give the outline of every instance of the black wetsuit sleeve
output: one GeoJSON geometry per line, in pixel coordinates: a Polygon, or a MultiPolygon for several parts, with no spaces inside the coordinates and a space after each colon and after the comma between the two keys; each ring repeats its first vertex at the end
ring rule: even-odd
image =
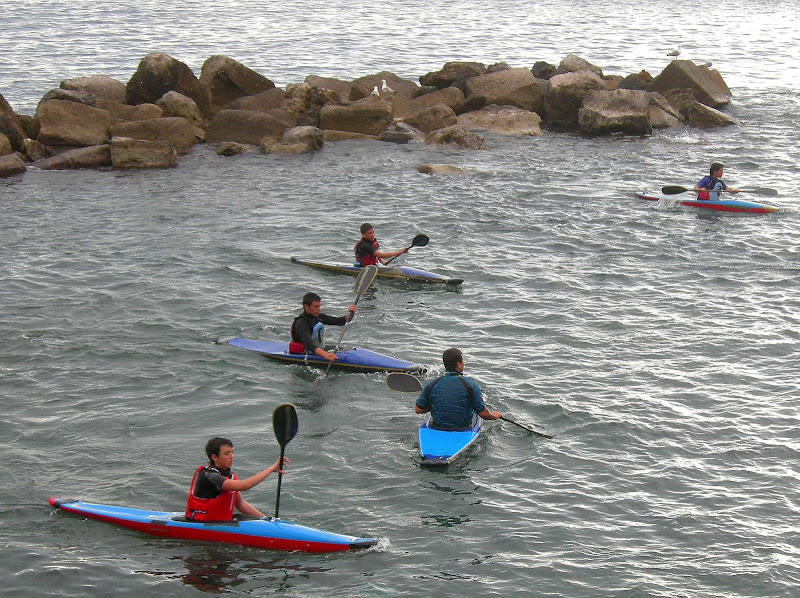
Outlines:
{"type": "Polygon", "coordinates": [[[319,320],[325,325],[341,326],[345,325],[347,320],[345,316],[337,317],[329,316],[320,312],[319,316],[319,320]]]}

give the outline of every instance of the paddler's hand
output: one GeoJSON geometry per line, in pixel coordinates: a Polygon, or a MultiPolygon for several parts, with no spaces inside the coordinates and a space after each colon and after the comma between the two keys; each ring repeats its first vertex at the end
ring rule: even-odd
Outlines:
{"type": "Polygon", "coordinates": [[[319,351],[321,352],[317,354],[329,361],[334,361],[338,359],[338,357],[335,353],[322,350],[319,351]]]}
{"type": "Polygon", "coordinates": [[[741,191],[737,188],[729,188],[726,190],[732,193],[737,194],[741,191]]]}
{"type": "Polygon", "coordinates": [[[283,461],[283,469],[280,469],[280,464],[281,458],[280,460],[280,456],[273,465],[269,468],[273,474],[276,472],[282,474],[286,474],[288,470],[288,466],[292,463],[291,462],[288,457],[284,456],[283,461]]]}
{"type": "Polygon", "coordinates": [[[348,321],[352,320],[357,310],[357,306],[354,304],[349,307],[349,312],[347,316],[346,317],[346,321],[348,321]]]}
{"type": "Polygon", "coordinates": [[[492,419],[497,420],[501,418],[502,416],[502,414],[498,411],[493,411],[492,413],[491,411],[492,419]]]}
{"type": "Polygon", "coordinates": [[[410,247],[405,247],[404,249],[403,247],[402,253],[407,253],[409,251],[410,247]]]}

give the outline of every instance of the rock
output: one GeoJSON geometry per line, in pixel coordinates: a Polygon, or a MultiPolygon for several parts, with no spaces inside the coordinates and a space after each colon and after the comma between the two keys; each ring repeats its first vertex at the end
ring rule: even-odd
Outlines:
{"type": "Polygon", "coordinates": [[[214,113],[223,108],[227,108],[231,102],[243,97],[255,95],[275,88],[275,84],[267,78],[229,57],[221,55],[214,55],[207,59],[202,66],[201,70],[200,81],[207,84],[214,113]]]}
{"type": "Polygon", "coordinates": [[[324,144],[324,134],[322,130],[316,127],[304,126],[301,126],[286,130],[279,143],[270,143],[268,138],[262,141],[261,148],[262,152],[278,155],[298,155],[312,152],[321,149],[324,144]]]}
{"type": "Polygon", "coordinates": [[[7,112],[13,112],[13,110],[10,105],[3,96],[4,95],[0,94],[0,115],[4,114],[7,112]]]}
{"type": "Polygon", "coordinates": [[[168,141],[154,141],[128,138],[124,137],[112,137],[111,142],[111,161],[114,168],[119,169],[172,167],[177,164],[177,154],[175,149],[168,141]]]}
{"type": "Polygon", "coordinates": [[[438,71],[430,72],[418,78],[420,83],[425,86],[431,86],[439,88],[445,88],[450,86],[460,79],[466,79],[486,74],[487,70],[484,64],[476,62],[448,62],[438,71]]]}
{"type": "Polygon", "coordinates": [[[487,104],[487,97],[477,94],[473,94],[466,98],[463,104],[457,112],[458,115],[465,113],[482,110],[487,104]]]}
{"type": "Polygon", "coordinates": [[[53,156],[54,152],[38,141],[34,139],[26,138],[24,141],[24,153],[31,162],[34,162],[53,156]]]}
{"type": "Polygon", "coordinates": [[[59,100],[80,103],[92,107],[96,105],[97,99],[95,95],[89,92],[83,91],[73,91],[58,88],[47,91],[40,100],[37,106],[36,113],[38,115],[39,110],[44,103],[51,100],[59,100]]]}
{"type": "Polygon", "coordinates": [[[392,108],[385,102],[368,98],[349,105],[326,104],[322,109],[320,115],[320,128],[351,132],[377,136],[392,123],[392,108]]]}
{"type": "Polygon", "coordinates": [[[393,92],[381,92],[381,98],[389,95],[409,99],[415,97],[418,89],[418,85],[412,81],[403,80],[393,73],[384,71],[377,74],[365,76],[353,81],[351,85],[350,101],[356,101],[365,98],[370,98],[373,90],[376,85],[380,91],[382,87],[382,82],[384,79],[393,92]]]}
{"type": "Polygon", "coordinates": [[[324,134],[324,138],[326,142],[353,140],[377,140],[377,136],[345,131],[333,130],[323,130],[324,134]]]}
{"type": "Polygon", "coordinates": [[[456,125],[436,130],[430,133],[426,137],[425,142],[430,145],[443,146],[448,146],[460,149],[489,149],[489,146],[481,136],[470,132],[462,126],[456,125]]]}
{"type": "Polygon", "coordinates": [[[547,80],[559,73],[556,66],[542,61],[537,61],[531,69],[531,71],[535,78],[547,80]]]}
{"type": "Polygon", "coordinates": [[[309,110],[318,110],[327,103],[336,101],[337,96],[335,92],[326,88],[313,87],[305,83],[287,85],[286,94],[285,108],[293,115],[298,118],[309,110]]]}
{"type": "Polygon", "coordinates": [[[559,75],[560,74],[575,72],[586,70],[593,72],[603,79],[603,74],[602,69],[573,54],[570,54],[560,62],[557,70],[559,75]]]}
{"type": "Polygon", "coordinates": [[[73,146],[86,147],[99,145],[107,143],[110,139],[111,119],[109,112],[80,103],[54,99],[41,104],[37,112],[40,128],[37,140],[48,146],[73,146]]]}
{"type": "Polygon", "coordinates": [[[349,100],[352,87],[351,83],[333,78],[327,78],[314,75],[310,75],[305,78],[305,83],[312,87],[317,87],[321,89],[327,89],[333,91],[338,101],[345,101],[349,100]]]}
{"type": "Polygon", "coordinates": [[[380,141],[400,144],[404,144],[414,142],[424,142],[425,138],[425,134],[418,129],[404,122],[396,122],[378,135],[380,141]]]}
{"type": "Polygon", "coordinates": [[[502,62],[495,63],[487,67],[487,74],[492,73],[500,72],[502,71],[509,70],[512,68],[507,62],[501,61],[502,62]]]}
{"type": "Polygon", "coordinates": [[[205,82],[199,81],[190,68],[185,64],[165,54],[155,53],[146,56],[140,63],[136,71],[126,86],[126,104],[137,105],[145,103],[154,103],[169,91],[176,91],[194,100],[203,116],[208,116],[212,113],[210,89],[205,82]]]}
{"type": "Polygon", "coordinates": [[[100,75],[95,76],[79,77],[60,81],[60,88],[65,90],[89,93],[98,99],[102,98],[108,101],[117,103],[124,104],[126,100],[126,88],[125,84],[108,76],[100,75]]]}
{"type": "Polygon", "coordinates": [[[221,142],[215,152],[219,155],[228,157],[252,151],[254,146],[250,145],[233,142],[221,142]]]}
{"type": "Polygon", "coordinates": [[[194,126],[185,119],[178,117],[163,117],[161,118],[117,123],[112,128],[112,136],[117,137],[125,137],[138,140],[155,141],[166,141],[174,148],[179,155],[188,153],[195,144],[204,140],[205,132],[201,129],[194,126]]]}
{"type": "Polygon", "coordinates": [[[581,133],[592,135],[606,135],[614,133],[621,133],[629,135],[649,135],[653,132],[650,122],[650,96],[646,91],[626,90],[600,91],[595,90],[587,94],[579,111],[578,120],[581,133]]]}
{"type": "Polygon", "coordinates": [[[645,69],[636,74],[630,74],[617,84],[617,89],[644,90],[648,90],[651,84],[652,84],[653,78],[645,69]]]}
{"type": "Polygon", "coordinates": [[[711,128],[741,124],[737,120],[715,109],[696,101],[689,110],[689,114],[688,121],[690,125],[705,128],[711,128]]]}
{"type": "Polygon", "coordinates": [[[111,165],[111,150],[109,144],[98,145],[68,150],[50,157],[34,162],[31,166],[44,170],[72,169],[89,168],[99,168],[111,165]]]}
{"type": "Polygon", "coordinates": [[[252,145],[260,145],[263,137],[270,137],[277,141],[283,134],[287,127],[279,120],[263,112],[256,111],[224,109],[217,113],[209,124],[207,130],[206,142],[211,143],[230,141],[252,145]]]}
{"type": "Polygon", "coordinates": [[[540,85],[529,69],[525,68],[516,68],[514,69],[507,69],[471,78],[466,85],[468,94],[483,97],[486,104],[509,105],[525,110],[541,113],[543,109],[543,100],[540,85]]]}
{"type": "Polygon", "coordinates": [[[3,134],[8,140],[13,151],[24,151],[24,140],[26,136],[25,132],[20,125],[18,117],[13,111],[8,111],[0,115],[0,134],[3,134]]]}
{"type": "Polygon", "coordinates": [[[27,138],[37,138],[40,128],[40,123],[36,118],[26,115],[15,114],[14,116],[17,123],[27,138]]]}
{"type": "Polygon", "coordinates": [[[193,125],[199,127],[203,125],[203,119],[198,108],[196,103],[190,98],[184,95],[174,91],[169,91],[155,103],[162,111],[164,117],[177,117],[184,118],[193,125]]]}
{"type": "MultiPolygon", "coordinates": [[[[687,88],[680,88],[665,91],[663,96],[669,103],[673,107],[681,114],[684,119],[688,119],[689,113],[691,108],[697,101],[694,90],[687,88]]],[[[659,92],[650,92],[654,94],[659,92]]]]}
{"type": "Polygon", "coordinates": [[[586,70],[556,75],[549,80],[549,86],[545,101],[545,112],[546,122],[554,128],[569,129],[575,129],[578,125],[578,112],[587,94],[591,91],[604,89],[605,83],[603,79],[594,72],[586,70]]]}
{"type": "Polygon", "coordinates": [[[0,156],[5,156],[10,154],[14,151],[9,140],[7,136],[1,133],[0,134],[0,156]]]}
{"type": "Polygon", "coordinates": [[[686,119],[679,111],[675,109],[665,97],[656,92],[649,92],[650,98],[650,120],[652,128],[667,128],[671,127],[682,126],[686,119]]]}
{"type": "Polygon", "coordinates": [[[155,104],[146,103],[133,106],[125,104],[120,104],[102,98],[98,98],[96,107],[107,111],[111,116],[112,124],[150,119],[164,117],[163,110],[155,104]]]}
{"type": "Polygon", "coordinates": [[[451,165],[443,164],[421,164],[417,167],[417,171],[424,174],[458,174],[473,173],[477,171],[451,165]]]}
{"type": "Polygon", "coordinates": [[[415,128],[420,130],[425,133],[429,133],[434,130],[452,126],[457,124],[457,118],[455,112],[448,106],[444,104],[437,104],[429,108],[426,108],[409,117],[402,120],[415,128]]]}
{"type": "Polygon", "coordinates": [[[510,106],[504,106],[490,105],[479,111],[464,113],[458,116],[458,124],[471,131],[487,131],[493,134],[538,136],[542,134],[541,123],[542,119],[537,113],[510,106]]]}
{"type": "Polygon", "coordinates": [[[648,91],[656,91],[668,97],[666,92],[673,89],[688,88],[694,90],[697,101],[713,108],[717,108],[729,104],[731,95],[730,91],[721,79],[712,77],[708,68],[698,66],[688,60],[672,60],[664,70],[655,78],[650,86],[648,91]]]}
{"type": "Polygon", "coordinates": [[[411,116],[424,109],[429,108],[438,104],[443,104],[448,106],[457,114],[465,102],[465,97],[463,93],[460,89],[453,87],[448,87],[443,89],[438,89],[430,93],[410,99],[396,98],[392,100],[394,115],[397,118],[403,118],[411,116]]]}
{"type": "Polygon", "coordinates": [[[227,108],[234,110],[245,110],[267,112],[282,107],[286,98],[286,92],[278,88],[273,88],[257,94],[248,96],[232,101],[227,108]]]}
{"type": "Polygon", "coordinates": [[[10,154],[8,155],[0,156],[0,179],[8,177],[26,172],[26,166],[24,161],[16,154],[10,154]]]}

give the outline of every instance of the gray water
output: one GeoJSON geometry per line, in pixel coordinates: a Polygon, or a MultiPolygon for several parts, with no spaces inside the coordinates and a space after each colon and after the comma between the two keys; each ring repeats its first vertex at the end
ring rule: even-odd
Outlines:
{"type": "MultiPolygon", "coordinates": [[[[730,113],[744,125],[718,130],[677,129],[642,139],[591,139],[547,132],[539,138],[487,137],[491,151],[473,152],[366,142],[333,142],[314,155],[286,158],[252,154],[225,159],[199,146],[173,170],[36,172],[0,182],[0,375],[7,474],[0,493],[1,578],[8,596],[165,595],[408,596],[433,595],[645,597],[796,596],[800,581],[798,385],[800,244],[798,229],[798,20],[795,2],[732,2],[699,16],[689,2],[620,2],[602,6],[553,0],[495,6],[442,2],[373,4],[295,2],[288,6],[243,2],[143,2],[135,9],[85,2],[32,2],[4,7],[0,91],[17,111],[32,113],[41,94],[68,77],[105,73],[127,82],[144,54],[161,50],[198,69],[211,54],[228,54],[285,86],[312,73],[349,79],[386,69],[413,79],[451,60],[505,61],[519,67],[576,53],[612,73],[659,72],[676,46],[687,59],[712,60],[734,92],[730,113]],[[424,364],[437,376],[442,349],[455,344],[494,408],[556,436],[547,441],[505,423],[491,423],[478,445],[445,471],[424,470],[417,463],[415,397],[388,392],[381,374],[337,374],[284,365],[214,342],[221,335],[283,340],[304,292],[317,290],[328,313],[341,314],[352,301],[352,280],[294,266],[289,256],[345,261],[365,219],[374,224],[384,248],[400,248],[421,231],[432,241],[401,258],[403,263],[466,279],[460,291],[377,282],[364,298],[344,341],[424,364]],[[46,503],[54,495],[143,508],[180,510],[207,437],[220,433],[235,439],[239,475],[252,475],[279,453],[270,425],[273,407],[288,400],[298,407],[301,430],[286,451],[294,464],[282,484],[281,517],[324,529],[379,539],[378,547],[358,553],[310,555],[158,539],[55,512],[46,503]],[[763,216],[707,215],[667,202],[640,202],[634,192],[697,181],[713,159],[726,162],[726,180],[739,187],[777,187],[781,213],[763,216]],[[465,176],[427,177],[416,172],[419,163],[448,163],[472,170],[465,176]]],[[[267,513],[274,507],[275,480],[268,480],[246,495],[267,513]]]]}

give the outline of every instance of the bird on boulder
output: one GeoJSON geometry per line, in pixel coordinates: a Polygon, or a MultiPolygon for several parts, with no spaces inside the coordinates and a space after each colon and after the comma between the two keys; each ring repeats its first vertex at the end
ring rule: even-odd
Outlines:
{"type": "Polygon", "coordinates": [[[678,57],[680,55],[681,51],[680,45],[679,44],[678,48],[668,53],[667,56],[669,56],[673,58],[674,59],[678,57]]]}
{"type": "Polygon", "coordinates": [[[373,89],[371,93],[372,96],[379,96],[380,94],[380,93],[376,84],[373,89]]]}
{"type": "Polygon", "coordinates": [[[390,87],[387,84],[386,79],[382,80],[381,89],[382,92],[394,93],[394,90],[390,87]]]}

